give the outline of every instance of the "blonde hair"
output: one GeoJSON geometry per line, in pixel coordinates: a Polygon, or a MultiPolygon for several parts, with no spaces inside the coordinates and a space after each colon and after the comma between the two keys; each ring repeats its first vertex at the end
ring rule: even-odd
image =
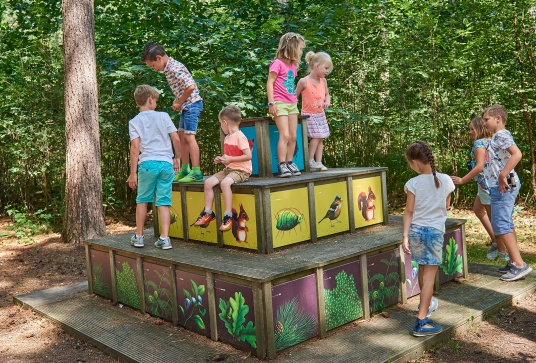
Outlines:
{"type": "Polygon", "coordinates": [[[430,147],[426,142],[418,140],[410,144],[406,150],[405,155],[407,161],[416,160],[424,164],[429,164],[431,167],[434,180],[436,188],[439,188],[441,184],[437,175],[434,156],[430,147]]]}
{"type": "Polygon", "coordinates": [[[224,108],[220,111],[218,116],[220,120],[225,119],[232,122],[239,124],[241,121],[241,112],[240,108],[234,105],[229,105],[224,108]]]}
{"type": "Polygon", "coordinates": [[[281,59],[288,59],[292,62],[290,64],[299,65],[302,52],[301,44],[305,45],[305,41],[304,37],[296,33],[290,32],[283,35],[280,39],[278,49],[276,54],[276,58],[281,59]]]}
{"type": "Polygon", "coordinates": [[[507,119],[508,114],[506,109],[504,106],[497,104],[491,106],[484,110],[482,117],[487,114],[490,116],[494,117],[501,116],[501,117],[503,124],[505,124],[507,119]]]}
{"type": "Polygon", "coordinates": [[[476,140],[483,138],[488,138],[492,137],[492,132],[487,129],[482,117],[474,117],[470,122],[470,123],[473,127],[476,133],[476,140]]]}
{"type": "Polygon", "coordinates": [[[318,65],[328,65],[328,70],[330,73],[333,69],[333,64],[331,58],[327,53],[323,52],[319,52],[315,53],[316,52],[309,51],[305,56],[305,60],[308,65],[308,70],[310,73],[312,69],[318,65]]]}
{"type": "Polygon", "coordinates": [[[159,94],[157,90],[150,86],[145,84],[141,85],[139,85],[134,92],[134,98],[138,106],[144,106],[147,102],[149,98],[149,97],[153,97],[154,100],[157,101],[159,97],[159,94]]]}

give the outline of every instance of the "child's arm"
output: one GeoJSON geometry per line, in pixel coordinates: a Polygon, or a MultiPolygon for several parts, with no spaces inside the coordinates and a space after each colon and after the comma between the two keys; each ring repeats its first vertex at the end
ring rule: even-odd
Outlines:
{"type": "Polygon", "coordinates": [[[323,107],[323,108],[327,108],[331,106],[330,99],[329,91],[328,88],[327,84],[327,80],[324,79],[325,89],[325,101],[323,107]]]}
{"type": "Polygon", "coordinates": [[[274,102],[274,83],[277,77],[277,73],[275,72],[269,72],[266,89],[267,89],[267,95],[269,114],[273,116],[277,116],[277,107],[274,102]]]}
{"type": "Polygon", "coordinates": [[[515,169],[516,166],[522,158],[522,154],[519,148],[515,144],[505,149],[509,152],[511,156],[504,168],[500,171],[498,178],[498,183],[499,190],[502,194],[509,188],[508,186],[507,177],[511,170],[515,169]]]}
{"type": "Polygon", "coordinates": [[[181,145],[179,136],[177,131],[169,133],[173,145],[174,153],[175,156],[173,160],[173,167],[175,172],[178,172],[181,166],[180,165],[181,145]]]}
{"type": "Polygon", "coordinates": [[[226,166],[228,165],[232,162],[239,162],[248,161],[252,159],[252,156],[251,151],[248,146],[248,148],[244,149],[242,149],[243,155],[239,156],[233,156],[225,155],[225,154],[219,158],[221,163],[222,163],[226,166]]]}
{"type": "Polygon", "coordinates": [[[306,87],[306,83],[307,83],[305,78],[301,78],[298,82],[295,91],[296,95],[298,96],[304,91],[306,87]]]}
{"type": "Polygon", "coordinates": [[[464,184],[471,180],[483,170],[485,157],[486,152],[484,148],[479,147],[475,149],[475,155],[476,163],[475,167],[468,172],[464,177],[460,178],[456,176],[451,176],[452,181],[456,184],[464,184]]]}
{"type": "Polygon", "coordinates": [[[407,190],[407,196],[406,205],[403,216],[403,249],[405,253],[410,253],[409,246],[409,231],[411,223],[413,217],[415,201],[415,195],[411,192],[407,190]]]}
{"type": "Polygon", "coordinates": [[[195,89],[195,84],[194,84],[185,89],[183,93],[180,98],[174,100],[172,105],[172,109],[175,111],[179,110],[183,103],[185,102],[195,89]]]}
{"type": "Polygon", "coordinates": [[[130,150],[130,174],[127,180],[128,186],[135,190],[137,186],[137,169],[139,157],[140,145],[140,137],[132,140],[130,150]]]}

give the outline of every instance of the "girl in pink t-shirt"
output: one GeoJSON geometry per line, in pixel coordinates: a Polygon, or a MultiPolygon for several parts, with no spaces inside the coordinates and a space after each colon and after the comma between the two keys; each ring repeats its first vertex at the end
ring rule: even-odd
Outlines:
{"type": "Polygon", "coordinates": [[[297,66],[299,65],[305,43],[304,39],[301,35],[290,32],[285,34],[280,38],[279,45],[276,55],[276,59],[270,64],[267,85],[267,93],[269,112],[273,117],[279,132],[279,141],[277,146],[278,168],[278,175],[281,177],[288,177],[301,174],[298,167],[292,162],[296,145],[296,138],[298,117],[297,98],[294,88],[294,81],[297,75],[297,66]]]}
{"type": "Polygon", "coordinates": [[[330,106],[330,98],[326,81],[325,76],[331,72],[333,68],[331,57],[327,53],[321,52],[316,53],[312,52],[308,52],[305,57],[307,63],[309,67],[309,75],[299,80],[296,90],[296,94],[302,96],[302,115],[308,116],[307,123],[308,136],[312,139],[309,144],[309,162],[311,171],[324,171],[328,169],[322,164],[323,139],[330,135],[329,127],[327,121],[324,109],[330,106]]]}

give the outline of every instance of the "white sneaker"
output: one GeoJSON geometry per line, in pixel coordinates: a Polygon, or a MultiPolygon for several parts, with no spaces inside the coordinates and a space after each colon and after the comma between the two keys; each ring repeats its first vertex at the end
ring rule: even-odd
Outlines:
{"type": "Polygon", "coordinates": [[[172,247],[169,237],[165,238],[163,238],[159,237],[159,238],[155,243],[155,247],[163,249],[164,250],[173,248],[172,247]]]}
{"type": "Polygon", "coordinates": [[[315,161],[311,159],[312,160],[309,160],[310,171],[312,172],[317,171],[321,170],[320,169],[316,162],[315,161]]]}
{"type": "Polygon", "coordinates": [[[317,168],[321,171],[326,171],[329,169],[321,162],[317,162],[316,165],[317,163],[317,168]]]}
{"type": "Polygon", "coordinates": [[[131,238],[131,244],[132,246],[140,248],[144,247],[144,236],[137,236],[135,233],[131,238]]]}

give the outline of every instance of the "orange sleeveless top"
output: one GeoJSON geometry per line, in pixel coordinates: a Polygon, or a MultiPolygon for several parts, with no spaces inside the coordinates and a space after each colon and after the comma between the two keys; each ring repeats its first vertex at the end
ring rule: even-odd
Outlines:
{"type": "Polygon", "coordinates": [[[306,76],[306,85],[305,89],[301,92],[302,98],[302,112],[311,114],[312,113],[318,113],[323,111],[323,105],[325,101],[326,97],[326,89],[325,82],[326,82],[324,78],[320,78],[320,82],[314,85],[309,76],[306,76]]]}

